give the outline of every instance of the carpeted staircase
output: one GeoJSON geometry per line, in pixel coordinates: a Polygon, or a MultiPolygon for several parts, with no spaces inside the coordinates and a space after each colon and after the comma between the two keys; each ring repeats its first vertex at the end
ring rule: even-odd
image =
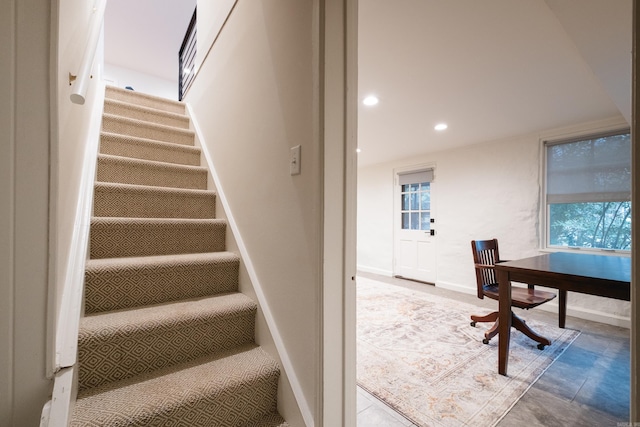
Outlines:
{"type": "Polygon", "coordinates": [[[79,391],[70,426],[246,426],[265,427],[288,426],[276,409],[279,368],[275,361],[254,342],[256,303],[238,291],[239,257],[225,250],[226,222],[215,218],[216,193],[207,189],[208,170],[200,165],[200,150],[194,146],[194,133],[190,130],[183,104],[109,86],[106,92],[90,237],[90,254],[85,273],[85,314],[81,321],[78,341],[79,391]]]}

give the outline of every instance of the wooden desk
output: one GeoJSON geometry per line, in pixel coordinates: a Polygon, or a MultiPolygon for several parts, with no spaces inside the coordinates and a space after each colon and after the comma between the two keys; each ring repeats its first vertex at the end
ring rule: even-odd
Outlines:
{"type": "Polygon", "coordinates": [[[507,369],[511,327],[511,281],[537,285],[558,289],[561,295],[560,302],[561,308],[567,302],[562,300],[568,290],[576,292],[630,301],[631,258],[625,257],[557,252],[523,259],[496,264],[495,268],[499,285],[499,373],[507,376],[507,369]]]}

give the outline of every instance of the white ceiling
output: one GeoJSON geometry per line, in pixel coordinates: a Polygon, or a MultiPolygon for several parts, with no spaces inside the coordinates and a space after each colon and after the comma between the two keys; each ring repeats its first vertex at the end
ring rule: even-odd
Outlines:
{"type": "MultiPolygon", "coordinates": [[[[380,97],[380,103],[374,107],[359,106],[359,164],[364,165],[411,157],[420,154],[540,131],[621,114],[629,121],[631,114],[631,74],[632,0],[359,0],[359,99],[372,92],[380,97]],[[440,121],[448,122],[449,129],[439,134],[432,127],[440,121]]],[[[176,81],[177,53],[195,5],[195,0],[109,0],[105,24],[105,57],[107,62],[176,81]]]]}
{"type": "Polygon", "coordinates": [[[108,0],[105,15],[104,30],[105,34],[105,62],[122,67],[131,69],[158,77],[177,82],[178,64],[178,53],[196,5],[196,0],[108,0]]]}

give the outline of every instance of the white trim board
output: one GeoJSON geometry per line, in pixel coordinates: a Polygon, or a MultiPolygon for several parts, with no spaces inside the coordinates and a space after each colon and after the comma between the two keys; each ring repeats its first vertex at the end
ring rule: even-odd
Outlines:
{"type": "Polygon", "coordinates": [[[97,158],[105,93],[105,83],[99,83],[96,87],[97,93],[92,107],[91,122],[88,129],[86,139],[88,143],[83,161],[83,169],[81,177],[80,192],[76,209],[72,240],[66,274],[55,341],[56,341],[54,371],[74,365],[76,361],[79,322],[81,314],[85,264],[87,258],[88,240],[91,218],[97,158]]]}

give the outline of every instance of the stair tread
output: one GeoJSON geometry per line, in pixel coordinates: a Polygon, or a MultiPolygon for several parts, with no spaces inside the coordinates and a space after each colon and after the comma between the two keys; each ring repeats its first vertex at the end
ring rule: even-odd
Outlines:
{"type": "Polygon", "coordinates": [[[98,158],[96,180],[102,182],[109,182],[175,188],[207,189],[208,183],[208,171],[206,167],[177,164],[105,154],[99,154],[98,158]]]}
{"type": "Polygon", "coordinates": [[[113,132],[101,131],[101,136],[111,138],[135,141],[148,144],[175,150],[200,153],[201,149],[198,147],[164,141],[141,137],[125,135],[113,132]]]}
{"type": "Polygon", "coordinates": [[[157,106],[161,104],[164,108],[168,108],[178,113],[184,113],[185,105],[183,102],[158,96],[130,90],[107,84],[105,92],[105,99],[110,99],[123,100],[123,98],[130,99],[134,99],[136,105],[147,105],[150,103],[157,106]]]}
{"type": "Polygon", "coordinates": [[[127,164],[136,167],[146,167],[171,170],[182,173],[207,173],[208,171],[207,167],[192,165],[185,165],[159,161],[142,159],[124,156],[99,153],[97,159],[107,162],[127,164]]]}
{"type": "Polygon", "coordinates": [[[105,98],[105,105],[110,105],[123,107],[128,108],[155,115],[169,118],[183,121],[188,123],[190,119],[186,115],[179,113],[163,110],[143,105],[121,100],[110,98],[105,98]]]}
{"type": "Polygon", "coordinates": [[[144,333],[157,329],[187,327],[191,324],[208,321],[214,318],[237,315],[244,312],[253,312],[256,308],[256,303],[248,297],[241,293],[236,292],[206,297],[111,312],[92,314],[84,316],[81,320],[79,334],[79,345],[94,340],[105,342],[117,335],[128,335],[144,333]]]}
{"type": "MultiPolygon", "coordinates": [[[[205,413],[228,413],[248,416],[246,411],[259,411],[263,407],[262,412],[254,415],[252,420],[275,412],[275,397],[266,397],[267,393],[275,392],[279,370],[277,364],[265,351],[253,344],[247,344],[215,355],[206,356],[195,360],[80,392],[73,411],[71,426],[94,425],[148,425],[153,420],[155,426],[165,422],[177,413],[181,415],[186,412],[201,419],[199,423],[192,419],[173,419],[176,425],[192,426],[221,425],[220,421],[212,420],[205,413]],[[215,411],[205,411],[204,405],[215,406],[215,411]],[[263,397],[266,401],[255,401],[263,397]],[[234,396],[239,390],[241,395],[234,396]],[[275,385],[270,385],[275,378],[275,385]]],[[[252,425],[250,419],[242,424],[252,425]]]]}
{"type": "Polygon", "coordinates": [[[102,131],[151,139],[193,146],[195,145],[195,132],[192,130],[144,121],[117,115],[107,113],[103,113],[102,118],[102,131]]]}
{"type": "MultiPolygon", "coordinates": [[[[195,132],[189,129],[185,129],[173,126],[156,123],[114,114],[104,113],[102,117],[116,121],[124,122],[128,124],[145,128],[152,128],[161,130],[167,132],[176,133],[185,135],[194,136],[195,132]]],[[[116,132],[110,132],[113,133],[118,133],[116,132]]]]}
{"type": "Polygon", "coordinates": [[[161,141],[157,139],[151,139],[139,136],[126,135],[102,131],[101,133],[100,152],[104,154],[116,155],[125,157],[142,159],[165,162],[175,164],[201,166],[201,149],[195,146],[170,142],[161,141]]]}

